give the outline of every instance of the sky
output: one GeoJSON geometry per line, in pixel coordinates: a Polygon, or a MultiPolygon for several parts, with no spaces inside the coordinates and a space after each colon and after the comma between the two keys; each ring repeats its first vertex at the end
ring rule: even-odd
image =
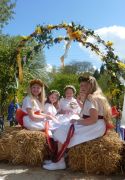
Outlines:
{"type": "MultiPolygon", "coordinates": [[[[95,31],[100,37],[106,41],[112,41],[115,49],[116,54],[118,54],[120,59],[125,59],[125,4],[125,0],[67,0],[17,0],[15,10],[14,19],[9,22],[9,24],[3,29],[3,33],[16,36],[17,35],[28,35],[32,33],[37,25],[42,25],[53,24],[53,25],[62,23],[63,21],[69,23],[72,21],[76,24],[80,24],[87,28],[95,31]]],[[[92,65],[99,69],[102,63],[99,57],[95,56],[91,52],[84,48],[78,43],[73,43],[70,48],[67,56],[65,60],[65,64],[67,64],[74,60],[79,61],[88,61],[92,63],[92,65]]],[[[65,48],[65,42],[54,46],[49,49],[45,48],[44,50],[47,63],[50,65],[61,66],[60,57],[64,54],[65,48]]],[[[62,35],[61,32],[58,32],[58,35],[62,35]]]]}

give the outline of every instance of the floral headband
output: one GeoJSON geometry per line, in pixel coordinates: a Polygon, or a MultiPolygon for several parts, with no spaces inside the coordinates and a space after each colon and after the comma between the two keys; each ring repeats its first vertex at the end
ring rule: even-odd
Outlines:
{"type": "Polygon", "coordinates": [[[60,95],[59,91],[55,90],[50,90],[50,93],[56,93],[59,97],[60,95]]]}
{"type": "Polygon", "coordinates": [[[42,88],[44,84],[40,79],[33,79],[35,80],[31,80],[30,83],[30,87],[31,87],[35,84],[37,84],[41,86],[42,88]]]}
{"type": "Polygon", "coordinates": [[[84,82],[90,82],[90,81],[95,79],[95,78],[88,74],[85,74],[81,76],[78,78],[78,81],[79,83],[84,82]]]}
{"type": "Polygon", "coordinates": [[[76,90],[74,86],[72,85],[67,85],[66,87],[65,85],[64,91],[66,91],[68,89],[72,89],[74,93],[75,94],[76,94],[76,90]]]}

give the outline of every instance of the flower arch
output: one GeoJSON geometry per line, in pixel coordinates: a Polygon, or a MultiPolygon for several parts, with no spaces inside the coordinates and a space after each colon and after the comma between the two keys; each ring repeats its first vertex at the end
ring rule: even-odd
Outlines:
{"type": "Polygon", "coordinates": [[[63,23],[56,25],[48,25],[42,26],[38,25],[33,33],[28,36],[23,36],[21,40],[17,49],[17,58],[16,58],[18,69],[19,78],[20,82],[23,80],[23,74],[22,61],[21,52],[25,45],[29,40],[33,39],[38,43],[34,47],[30,54],[32,54],[32,51],[37,51],[42,47],[43,49],[46,45],[48,48],[57,43],[59,43],[65,40],[67,42],[66,47],[64,54],[61,58],[61,62],[63,67],[64,65],[64,60],[68,52],[69,47],[72,42],[72,41],[81,43],[84,46],[97,54],[105,64],[107,71],[107,73],[109,73],[111,77],[111,81],[115,84],[111,87],[110,86],[110,91],[116,90],[114,95],[118,97],[124,90],[124,86],[121,83],[119,79],[121,77],[125,78],[125,64],[121,61],[120,61],[118,56],[114,54],[114,50],[112,47],[113,43],[109,41],[107,42],[106,42],[99,37],[99,36],[95,34],[93,30],[89,29],[87,29],[83,26],[79,25],[77,25],[73,22],[69,24],[65,23],[63,23]],[[54,38],[52,32],[54,30],[61,30],[61,28],[65,30],[67,35],[64,37],[60,36],[54,38]],[[93,43],[92,41],[88,41],[89,38],[93,38],[94,39],[93,43]],[[99,47],[103,46],[103,50],[99,47]]]}

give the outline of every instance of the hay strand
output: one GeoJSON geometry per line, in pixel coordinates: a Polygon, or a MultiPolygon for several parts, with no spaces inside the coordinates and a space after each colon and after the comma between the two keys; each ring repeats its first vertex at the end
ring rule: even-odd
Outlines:
{"type": "Polygon", "coordinates": [[[45,135],[43,132],[37,131],[29,131],[24,129],[17,133],[15,137],[13,138],[12,139],[11,151],[12,161],[13,164],[23,164],[31,166],[40,166],[43,161],[43,160],[47,154],[47,145],[45,135]]]}
{"type": "Polygon", "coordinates": [[[68,163],[70,168],[74,171],[82,171],[86,173],[94,173],[98,174],[102,173],[107,175],[118,171],[120,164],[120,162],[122,158],[121,153],[123,146],[123,142],[119,139],[118,134],[114,132],[111,132],[106,135],[102,137],[95,140],[90,141],[76,146],[70,149],[68,153],[68,157],[69,161],[68,163]]]}

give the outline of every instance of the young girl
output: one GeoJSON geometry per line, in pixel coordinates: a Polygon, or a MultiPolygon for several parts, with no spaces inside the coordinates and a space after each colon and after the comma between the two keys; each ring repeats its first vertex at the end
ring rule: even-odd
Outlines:
{"type": "Polygon", "coordinates": [[[44,110],[44,112],[51,115],[56,116],[57,113],[59,108],[59,101],[60,93],[56,90],[51,90],[48,94],[47,99],[45,103],[44,110]]]}
{"type": "MultiPolygon", "coordinates": [[[[107,100],[103,94],[97,83],[95,78],[91,76],[86,77],[83,76],[79,77],[80,89],[80,95],[83,102],[83,107],[81,111],[81,116],[78,120],[72,119],[69,124],[64,126],[64,125],[57,129],[54,133],[54,139],[58,141],[58,148],[60,153],[62,150],[62,145],[65,141],[70,128],[72,123],[75,128],[74,134],[70,140],[70,142],[68,141],[67,147],[70,148],[78,144],[92,140],[97,138],[103,136],[106,130],[106,125],[111,119],[111,109],[109,105],[107,100]]],[[[49,164],[45,164],[43,167],[49,170],[64,169],[67,167],[66,166],[63,155],[62,158],[59,152],[58,155],[60,155],[60,157],[57,156],[57,160],[56,163],[53,162],[49,164]]]]}
{"type": "Polygon", "coordinates": [[[65,118],[69,120],[73,119],[71,118],[78,119],[79,117],[79,116],[81,109],[77,101],[74,97],[76,93],[76,91],[75,87],[71,85],[68,85],[64,88],[65,98],[62,98],[60,101],[60,108],[59,113],[65,115],[61,118],[64,119],[65,119],[65,118]]]}
{"type": "Polygon", "coordinates": [[[41,80],[35,79],[36,80],[32,80],[30,83],[29,95],[28,95],[24,98],[22,108],[22,112],[24,112],[23,121],[23,126],[28,129],[31,130],[42,130],[45,128],[44,124],[45,126],[44,120],[47,118],[52,119],[52,117],[51,115],[42,113],[43,109],[43,105],[45,97],[44,89],[44,85],[41,80]]]}
{"type": "Polygon", "coordinates": [[[58,127],[59,123],[59,122],[56,116],[59,109],[59,101],[60,93],[56,90],[51,90],[48,94],[47,99],[45,103],[44,110],[45,113],[52,116],[53,118],[53,120],[48,119],[49,121],[50,129],[54,129],[58,127]]]}

